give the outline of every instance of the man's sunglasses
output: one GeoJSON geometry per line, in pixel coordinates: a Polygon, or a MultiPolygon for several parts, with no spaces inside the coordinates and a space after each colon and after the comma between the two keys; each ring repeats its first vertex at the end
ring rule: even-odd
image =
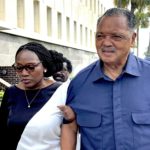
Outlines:
{"type": "Polygon", "coordinates": [[[14,68],[16,72],[22,72],[23,70],[24,69],[29,72],[30,72],[34,71],[35,67],[37,67],[41,62],[36,63],[38,64],[30,64],[22,66],[23,65],[17,65],[13,64],[13,68],[14,68]]]}

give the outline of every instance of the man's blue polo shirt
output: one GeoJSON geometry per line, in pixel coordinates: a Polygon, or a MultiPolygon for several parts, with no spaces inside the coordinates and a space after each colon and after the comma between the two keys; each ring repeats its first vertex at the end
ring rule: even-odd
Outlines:
{"type": "Polygon", "coordinates": [[[81,135],[81,150],[150,150],[150,62],[142,60],[131,54],[130,54],[124,70],[120,76],[114,81],[109,78],[105,76],[101,68],[101,61],[97,61],[86,68],[79,73],[71,82],[68,91],[67,101],[67,105],[71,106],[75,112],[77,117],[77,122],[81,135]]]}

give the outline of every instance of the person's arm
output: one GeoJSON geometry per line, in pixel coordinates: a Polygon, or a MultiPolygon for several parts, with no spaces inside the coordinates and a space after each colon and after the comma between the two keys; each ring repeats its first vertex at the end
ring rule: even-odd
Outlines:
{"type": "Polygon", "coordinates": [[[75,114],[71,107],[66,105],[61,105],[57,107],[63,112],[64,116],[64,124],[62,125],[61,134],[61,150],[74,150],[76,149],[77,137],[77,126],[75,116],[75,114]]]}
{"type": "Polygon", "coordinates": [[[2,99],[2,100],[0,108],[0,145],[6,147],[5,144],[8,138],[7,132],[8,132],[7,124],[9,112],[8,107],[8,93],[6,88],[3,98],[2,99]]]}
{"type": "Polygon", "coordinates": [[[67,124],[63,124],[61,130],[61,150],[76,150],[77,138],[77,133],[78,129],[77,127],[76,120],[72,121],[72,122],[67,124]]]}
{"type": "Polygon", "coordinates": [[[66,105],[61,105],[57,106],[63,113],[65,120],[70,122],[74,120],[75,120],[75,114],[71,107],[66,105]]]}

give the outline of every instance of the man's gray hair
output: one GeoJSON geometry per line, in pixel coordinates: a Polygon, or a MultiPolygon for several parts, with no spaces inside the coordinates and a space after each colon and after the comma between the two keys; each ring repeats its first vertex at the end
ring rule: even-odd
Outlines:
{"type": "Polygon", "coordinates": [[[102,18],[109,16],[122,16],[126,17],[127,21],[127,24],[130,30],[134,30],[136,27],[136,19],[134,14],[130,11],[126,9],[120,8],[113,8],[109,9],[99,18],[97,22],[97,26],[98,26],[102,18]]]}

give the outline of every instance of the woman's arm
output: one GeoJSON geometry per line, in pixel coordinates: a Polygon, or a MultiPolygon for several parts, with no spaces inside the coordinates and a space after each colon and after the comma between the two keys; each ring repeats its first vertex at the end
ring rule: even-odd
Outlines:
{"type": "Polygon", "coordinates": [[[72,121],[71,123],[65,124],[62,125],[61,134],[61,150],[76,150],[77,139],[78,127],[77,128],[76,120],[72,121]]]}
{"type": "Polygon", "coordinates": [[[77,132],[78,130],[75,117],[75,114],[71,107],[70,107],[66,105],[61,105],[57,107],[63,112],[64,116],[64,123],[62,124],[61,135],[61,150],[74,150],[76,149],[77,137],[77,132]]]}
{"type": "Polygon", "coordinates": [[[61,105],[57,106],[63,113],[65,120],[70,122],[74,120],[75,120],[75,114],[71,107],[66,105],[61,105]]]}

